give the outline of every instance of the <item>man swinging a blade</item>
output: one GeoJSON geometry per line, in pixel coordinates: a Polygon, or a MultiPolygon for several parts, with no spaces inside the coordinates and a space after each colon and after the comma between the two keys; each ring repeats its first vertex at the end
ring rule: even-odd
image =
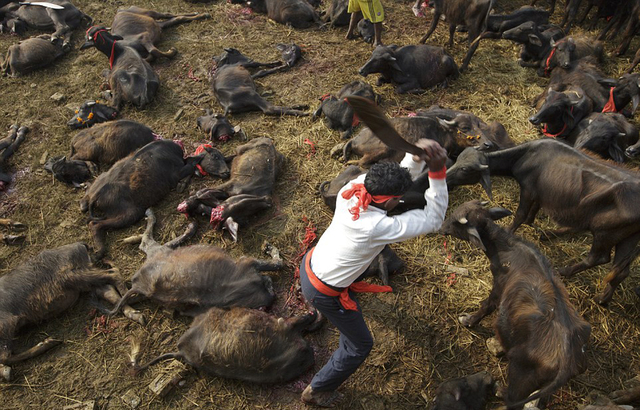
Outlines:
{"type": "Polygon", "coordinates": [[[336,390],[365,360],[373,345],[373,339],[364,319],[354,292],[388,292],[392,289],[387,286],[377,286],[358,281],[359,277],[387,244],[398,242],[438,230],[443,222],[448,202],[445,165],[446,151],[434,140],[420,140],[415,144],[425,152],[419,156],[407,154],[401,163],[380,163],[373,165],[367,174],[358,177],[345,185],[338,194],[335,213],[330,225],[319,240],[318,244],[304,256],[300,269],[300,276],[302,291],[306,299],[340,331],[339,346],[327,363],[314,377],[302,394],[301,400],[308,404],[332,408],[342,395],[336,390]],[[420,174],[426,164],[429,168],[430,188],[425,192],[426,206],[422,209],[412,210],[396,216],[387,216],[387,212],[394,208],[412,183],[412,179],[420,174]]]}

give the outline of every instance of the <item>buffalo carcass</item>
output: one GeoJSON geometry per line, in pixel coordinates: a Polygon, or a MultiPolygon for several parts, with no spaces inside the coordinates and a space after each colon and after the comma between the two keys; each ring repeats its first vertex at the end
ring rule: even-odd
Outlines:
{"type": "Polygon", "coordinates": [[[531,224],[540,209],[544,210],[554,221],[563,227],[553,234],[557,235],[588,230],[593,234],[593,242],[588,255],[581,262],[558,270],[560,274],[568,277],[589,268],[609,262],[611,258],[611,251],[615,246],[615,254],[611,271],[604,279],[605,289],[596,299],[600,304],[607,304],[611,299],[616,288],[629,274],[630,265],[638,255],[637,245],[640,240],[640,215],[635,211],[640,197],[640,173],[596,159],[561,142],[546,138],[497,152],[485,153],[474,150],[465,150],[458,158],[457,163],[447,171],[447,185],[452,186],[472,184],[480,181],[487,192],[491,191],[490,175],[501,175],[514,177],[520,186],[520,202],[510,230],[514,231],[523,223],[531,224]]]}
{"type": "Polygon", "coordinates": [[[85,20],[90,24],[93,19],[76,8],[71,2],[64,0],[52,0],[47,2],[62,7],[62,9],[55,9],[42,4],[26,2],[12,2],[0,9],[0,18],[4,27],[10,27],[12,31],[18,34],[23,34],[25,24],[29,28],[46,31],[55,30],[51,36],[46,36],[52,40],[61,40],[62,46],[66,49],[69,47],[72,31],[80,25],[85,20]]]}
{"type": "Polygon", "coordinates": [[[119,44],[121,37],[112,35],[102,26],[93,26],[87,32],[86,41],[81,48],[95,47],[109,58],[110,70],[108,76],[108,81],[111,91],[110,104],[119,110],[124,102],[129,102],[141,108],[149,104],[155,95],[159,86],[159,81],[158,77],[149,64],[134,48],[119,44]]]}
{"type": "Polygon", "coordinates": [[[196,245],[178,248],[180,244],[196,231],[194,225],[185,234],[164,245],[160,245],[153,238],[153,229],[156,219],[150,209],[146,210],[147,226],[139,248],[147,254],[147,260],[132,278],[132,286],[110,314],[116,314],[121,307],[138,295],[155,301],[166,307],[178,310],[181,314],[196,316],[211,307],[232,307],[265,308],[271,305],[275,297],[271,279],[267,276],[259,274],[260,271],[275,271],[284,267],[282,260],[276,259],[270,261],[244,257],[236,261],[220,248],[208,245],[196,245]]]}
{"type": "Polygon", "coordinates": [[[206,188],[199,191],[193,196],[182,202],[178,207],[178,211],[189,216],[204,215],[211,217],[209,221],[214,229],[224,226],[237,241],[238,225],[244,225],[248,218],[259,212],[272,206],[272,196],[276,179],[284,161],[284,156],[278,152],[270,138],[263,137],[252,140],[248,143],[236,148],[236,153],[231,165],[231,176],[230,180],[214,188],[206,188]]]}
{"type": "Polygon", "coordinates": [[[120,44],[134,48],[143,58],[148,60],[154,57],[166,57],[171,58],[176,55],[177,51],[174,47],[165,53],[154,46],[160,39],[161,33],[163,29],[188,22],[210,18],[211,16],[207,13],[195,13],[180,15],[175,15],[168,13],[162,13],[133,6],[126,9],[122,9],[118,10],[114,17],[110,31],[114,37],[121,37],[120,44]]]}
{"type": "Polygon", "coordinates": [[[45,168],[53,173],[56,178],[63,182],[76,186],[87,180],[87,176],[95,174],[97,169],[107,169],[119,160],[126,157],[140,148],[158,138],[149,127],[134,121],[126,120],[118,120],[100,124],[90,128],[82,130],[73,137],[71,143],[71,153],[69,158],[51,158],[45,168]]]}
{"type": "Polygon", "coordinates": [[[6,188],[11,181],[11,176],[5,170],[7,160],[12,156],[24,140],[26,135],[29,130],[26,126],[18,127],[18,125],[11,125],[8,136],[0,140],[0,151],[3,151],[0,155],[0,192],[6,188]]]}
{"type": "Polygon", "coordinates": [[[622,114],[614,113],[592,113],[583,119],[576,127],[570,136],[568,142],[578,149],[586,149],[595,153],[606,159],[611,159],[617,162],[624,162],[626,152],[628,157],[632,158],[639,138],[638,130],[635,126],[628,122],[622,114]]]}
{"type": "Polygon", "coordinates": [[[521,44],[521,50],[518,61],[520,66],[537,68],[544,64],[545,57],[549,55],[552,47],[550,42],[559,40],[564,37],[564,33],[560,28],[553,26],[541,31],[537,24],[533,22],[526,22],[517,26],[502,33],[502,38],[521,44]]]}
{"type": "Polygon", "coordinates": [[[342,138],[346,139],[351,136],[355,127],[359,124],[359,120],[352,108],[344,98],[351,95],[361,96],[368,99],[375,103],[380,103],[380,96],[375,93],[370,85],[358,80],[356,80],[342,87],[337,96],[327,94],[321,97],[321,103],[317,110],[313,113],[313,120],[324,115],[326,126],[333,130],[343,131],[342,138]]]}
{"type": "Polygon", "coordinates": [[[531,244],[515,236],[493,222],[512,213],[503,208],[486,209],[479,201],[470,201],[455,209],[442,225],[441,232],[469,242],[484,251],[491,262],[493,286],[489,297],[482,302],[479,310],[473,314],[463,314],[458,319],[464,326],[475,326],[483,318],[497,309],[498,313],[494,326],[497,337],[509,361],[507,393],[505,399],[508,410],[521,409],[524,403],[540,398],[540,407],[544,408],[546,402],[554,392],[570,379],[586,370],[587,360],[585,349],[589,339],[591,328],[570,303],[566,290],[547,259],[531,244]]]}
{"type": "Polygon", "coordinates": [[[435,30],[441,16],[444,15],[447,23],[449,24],[449,48],[453,48],[453,36],[458,25],[463,25],[467,26],[469,47],[459,71],[465,71],[469,63],[478,46],[481,35],[487,28],[487,20],[494,2],[494,0],[434,0],[434,12],[429,29],[425,35],[420,39],[419,43],[424,44],[435,30]]]}
{"type": "Polygon", "coordinates": [[[75,112],[75,115],[66,123],[70,128],[75,129],[90,127],[95,124],[113,120],[118,116],[118,111],[115,109],[102,103],[98,100],[88,100],[81,105],[75,112]]]}
{"type": "MultiPolygon", "coordinates": [[[[230,140],[238,132],[242,133],[239,127],[232,127],[227,118],[223,115],[218,113],[214,113],[209,109],[207,109],[205,115],[197,118],[197,126],[208,136],[211,141],[220,141],[225,142],[230,140]]],[[[245,140],[246,136],[244,136],[245,140]]]]}
{"type": "Polygon", "coordinates": [[[443,48],[424,45],[411,45],[402,47],[392,46],[379,46],[375,48],[369,60],[359,70],[359,74],[365,77],[370,74],[377,73],[381,74],[378,80],[377,84],[390,83],[396,84],[397,93],[418,92],[437,86],[446,86],[449,80],[457,78],[460,72],[453,58],[448,55],[443,48]]]}
{"type": "MultiPolygon", "coordinates": [[[[114,270],[106,271],[97,269],[92,266],[86,245],[79,242],[44,251],[22,263],[6,274],[0,277],[0,371],[6,379],[10,379],[10,365],[38,355],[61,342],[50,338],[25,352],[12,356],[11,349],[14,337],[18,330],[25,325],[39,322],[56,316],[75,304],[81,292],[94,290],[102,297],[112,303],[116,303],[121,298],[114,287],[120,285],[120,279],[112,274],[114,270]]],[[[144,322],[141,314],[127,306],[124,313],[133,320],[144,322]]]]}
{"type": "Polygon", "coordinates": [[[487,397],[492,395],[495,388],[495,383],[492,376],[488,372],[484,371],[472,375],[451,380],[446,381],[439,385],[435,393],[436,396],[433,401],[433,404],[430,410],[484,410],[487,399],[487,397]]]}
{"type": "Polygon", "coordinates": [[[250,111],[261,111],[265,114],[270,115],[282,115],[305,116],[309,114],[296,108],[291,108],[275,106],[266,101],[257,91],[251,75],[247,69],[241,65],[230,64],[226,64],[218,67],[213,77],[212,86],[215,95],[219,103],[224,109],[224,115],[231,113],[240,113],[250,111]]]}
{"type": "Polygon", "coordinates": [[[268,18],[276,22],[296,28],[307,28],[312,26],[321,24],[321,21],[317,13],[307,0],[250,0],[245,2],[251,10],[256,12],[266,14],[268,18]]]}
{"type": "Polygon", "coordinates": [[[313,328],[316,321],[316,314],[311,314],[287,319],[275,317],[262,311],[236,307],[231,309],[212,308],[195,318],[190,328],[178,341],[178,352],[161,355],[144,366],[134,365],[137,373],[162,360],[173,358],[182,360],[199,370],[215,376],[257,383],[279,383],[291,380],[303,374],[314,362],[313,350],[309,344],[302,336],[302,332],[313,328]]]}
{"type": "MultiPolygon", "coordinates": [[[[456,123],[447,122],[435,116],[424,117],[415,116],[413,117],[395,117],[390,120],[398,132],[408,141],[414,143],[422,138],[433,139],[446,149],[449,157],[453,159],[466,147],[478,147],[482,150],[495,145],[480,131],[471,138],[456,128],[456,123]]],[[[393,150],[386,145],[368,128],[364,128],[354,137],[345,144],[340,144],[333,148],[333,154],[337,154],[341,151],[346,162],[351,153],[361,155],[358,165],[365,167],[377,162],[388,160],[400,162],[404,156],[404,152],[393,150]]]]}
{"type": "Polygon", "coordinates": [[[0,65],[0,73],[3,75],[10,75],[13,77],[47,67],[65,54],[65,50],[62,46],[62,42],[59,40],[50,41],[48,35],[42,35],[24,40],[17,44],[10,46],[3,61],[0,65]]]}
{"type": "Polygon", "coordinates": [[[96,258],[102,258],[106,252],[105,241],[106,230],[124,228],[140,220],[144,215],[145,210],[158,203],[173,189],[177,187],[179,191],[184,188],[185,182],[193,173],[196,165],[202,157],[191,157],[184,161],[182,148],[175,142],[168,140],[158,140],[146,145],[131,155],[119,161],[108,171],[100,175],[90,187],[81,201],[81,211],[88,211],[90,228],[96,244],[96,258]]]}

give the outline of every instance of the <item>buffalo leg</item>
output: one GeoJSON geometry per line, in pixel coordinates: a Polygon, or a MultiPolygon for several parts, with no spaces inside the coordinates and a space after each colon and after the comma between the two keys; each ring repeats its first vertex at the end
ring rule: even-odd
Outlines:
{"type": "Polygon", "coordinates": [[[144,45],[144,46],[147,50],[150,56],[157,58],[163,57],[167,58],[171,58],[175,57],[177,53],[177,49],[173,47],[171,47],[168,51],[164,52],[155,47],[152,43],[149,43],[144,45]]]}
{"type": "Polygon", "coordinates": [[[436,10],[436,11],[433,15],[432,19],[431,24],[428,31],[427,32],[419,41],[420,44],[424,44],[426,41],[432,34],[435,30],[438,23],[441,15],[442,13],[438,10],[436,10]]]}
{"type": "Polygon", "coordinates": [[[594,235],[593,244],[587,257],[580,262],[574,265],[557,270],[561,276],[570,277],[575,274],[595,266],[610,262],[611,256],[610,256],[612,247],[607,239],[599,237],[598,235],[594,235]]]}
{"type": "Polygon", "coordinates": [[[14,124],[10,127],[9,132],[7,137],[0,140],[0,150],[4,149],[10,145],[16,138],[17,134],[18,126],[14,124]]]}
{"type": "Polygon", "coordinates": [[[637,403],[640,398],[640,386],[636,386],[634,387],[622,390],[618,390],[611,393],[610,396],[614,403],[621,405],[628,404],[637,403]]]}
{"type": "Polygon", "coordinates": [[[459,322],[465,326],[472,327],[476,325],[486,316],[492,313],[497,307],[499,303],[499,299],[501,291],[496,290],[494,283],[494,287],[491,292],[488,298],[481,302],[480,308],[475,313],[471,314],[463,314],[459,316],[459,322]]]}
{"type": "Polygon", "coordinates": [[[448,44],[449,48],[452,48],[453,46],[453,42],[456,29],[456,24],[449,24],[449,40],[448,44]]]}
{"type": "Polygon", "coordinates": [[[0,164],[4,163],[9,157],[13,155],[25,138],[25,134],[29,131],[27,127],[20,127],[17,133],[17,136],[13,142],[4,150],[0,156],[0,164]]]}
{"type": "Polygon", "coordinates": [[[632,72],[639,63],[640,65],[640,48],[637,50],[632,63],[630,67],[626,72],[626,73],[631,74],[632,72]]]}
{"type": "Polygon", "coordinates": [[[112,218],[99,221],[91,221],[89,225],[93,235],[96,246],[96,257],[99,261],[103,257],[106,251],[105,240],[106,230],[117,229],[126,227],[132,225],[143,217],[144,213],[145,212],[140,209],[130,206],[122,215],[112,218]]]}
{"type": "Polygon", "coordinates": [[[470,45],[459,71],[461,72],[466,70],[470,61],[479,45],[480,39],[482,33],[475,32],[475,30],[469,29],[469,39],[470,45]]]}
{"type": "Polygon", "coordinates": [[[615,247],[615,253],[613,263],[613,267],[609,274],[605,277],[604,282],[606,285],[604,290],[601,294],[597,296],[596,301],[600,304],[606,305],[611,299],[615,290],[624,279],[629,275],[630,269],[630,265],[640,253],[640,249],[636,248],[640,239],[640,235],[636,235],[619,242],[615,247]]]}
{"type": "Polygon", "coordinates": [[[191,14],[179,15],[178,16],[164,17],[170,19],[163,21],[157,23],[163,30],[166,28],[185,23],[198,20],[206,19],[211,17],[211,15],[207,13],[201,13],[203,14],[196,13],[191,14]]]}
{"type": "MultiPolygon", "coordinates": [[[[100,288],[96,289],[96,294],[101,298],[109,302],[116,306],[121,298],[121,296],[113,285],[107,285],[100,288]]],[[[145,322],[144,317],[140,311],[134,309],[127,304],[123,306],[123,314],[128,318],[144,326],[145,322]]]]}
{"type": "Polygon", "coordinates": [[[156,222],[155,216],[150,208],[145,211],[147,221],[147,225],[140,244],[139,249],[146,253],[148,259],[153,253],[155,253],[162,247],[159,243],[154,240],[153,235],[153,229],[156,222]]]}
{"type": "Polygon", "coordinates": [[[283,260],[269,260],[249,258],[241,258],[238,263],[246,266],[254,268],[259,271],[276,271],[281,270],[284,266],[283,260]]]}
{"type": "Polygon", "coordinates": [[[42,342],[41,342],[27,350],[16,355],[11,356],[4,362],[7,364],[13,364],[33,358],[38,356],[44,353],[54,347],[62,343],[63,341],[51,338],[48,338],[42,342]]]}
{"type": "Polygon", "coordinates": [[[524,356],[527,352],[517,352],[514,357],[509,357],[508,380],[508,385],[506,397],[507,409],[513,409],[509,405],[510,403],[514,403],[525,399],[534,391],[539,387],[539,381],[535,378],[537,377],[536,373],[531,371],[532,368],[536,368],[534,364],[529,362],[524,356]]]}
{"type": "Polygon", "coordinates": [[[535,205],[538,203],[523,189],[521,189],[519,205],[509,230],[512,233],[516,231],[520,226],[527,221],[532,222],[535,218],[536,213],[539,209],[539,205],[535,205]],[[536,208],[535,212],[531,212],[536,208]]]}
{"type": "Polygon", "coordinates": [[[616,49],[615,54],[617,56],[624,54],[627,50],[638,29],[638,25],[640,25],[640,22],[634,21],[637,19],[631,18],[628,23],[627,27],[623,36],[623,40],[619,47],[616,49]]]}

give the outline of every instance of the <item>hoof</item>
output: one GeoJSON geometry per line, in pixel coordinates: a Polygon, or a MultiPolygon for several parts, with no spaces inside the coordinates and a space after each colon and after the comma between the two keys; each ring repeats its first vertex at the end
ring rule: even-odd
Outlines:
{"type": "Polygon", "coordinates": [[[465,313],[467,314],[462,314],[458,317],[459,323],[467,327],[471,327],[473,324],[471,321],[471,314],[465,313]]]}
{"type": "Polygon", "coordinates": [[[11,379],[11,367],[10,367],[6,365],[1,365],[0,363],[0,376],[7,382],[9,382],[11,379]]]}

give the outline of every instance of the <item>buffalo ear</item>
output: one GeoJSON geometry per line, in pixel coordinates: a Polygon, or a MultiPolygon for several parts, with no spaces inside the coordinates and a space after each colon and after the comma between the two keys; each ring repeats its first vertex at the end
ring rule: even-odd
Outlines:
{"type": "Polygon", "coordinates": [[[479,235],[479,233],[475,227],[467,227],[467,232],[469,236],[469,240],[471,244],[484,251],[486,251],[486,248],[483,243],[479,235]]]}
{"type": "Polygon", "coordinates": [[[606,87],[615,87],[617,84],[617,80],[608,78],[606,79],[597,79],[598,83],[606,87]]]}
{"type": "Polygon", "coordinates": [[[492,220],[498,220],[504,218],[504,217],[512,215],[512,212],[507,209],[500,207],[494,207],[489,209],[489,214],[492,220]]]}
{"type": "Polygon", "coordinates": [[[637,108],[640,103],[640,95],[636,94],[635,93],[632,97],[632,114],[635,113],[635,112],[637,108]]]}
{"type": "Polygon", "coordinates": [[[115,40],[120,41],[124,40],[125,39],[121,36],[117,35],[112,35],[115,40]]]}
{"type": "Polygon", "coordinates": [[[487,169],[483,169],[481,173],[480,183],[490,199],[493,200],[492,193],[490,175],[490,173],[487,166],[487,169]]]}
{"type": "Polygon", "coordinates": [[[615,141],[609,145],[609,149],[608,152],[610,157],[615,161],[619,163],[625,162],[624,161],[624,153],[620,146],[615,141]]]}
{"type": "Polygon", "coordinates": [[[238,223],[231,217],[229,217],[225,219],[224,223],[224,227],[228,230],[234,241],[235,242],[237,242],[238,236],[238,223]]]}
{"type": "Polygon", "coordinates": [[[536,46],[541,47],[542,45],[542,43],[540,39],[537,35],[531,34],[529,34],[528,39],[530,43],[536,46]]]}
{"type": "Polygon", "coordinates": [[[385,61],[386,59],[389,63],[390,67],[394,70],[401,72],[402,72],[402,70],[399,65],[398,66],[397,59],[393,56],[389,55],[385,55],[385,61]]]}

